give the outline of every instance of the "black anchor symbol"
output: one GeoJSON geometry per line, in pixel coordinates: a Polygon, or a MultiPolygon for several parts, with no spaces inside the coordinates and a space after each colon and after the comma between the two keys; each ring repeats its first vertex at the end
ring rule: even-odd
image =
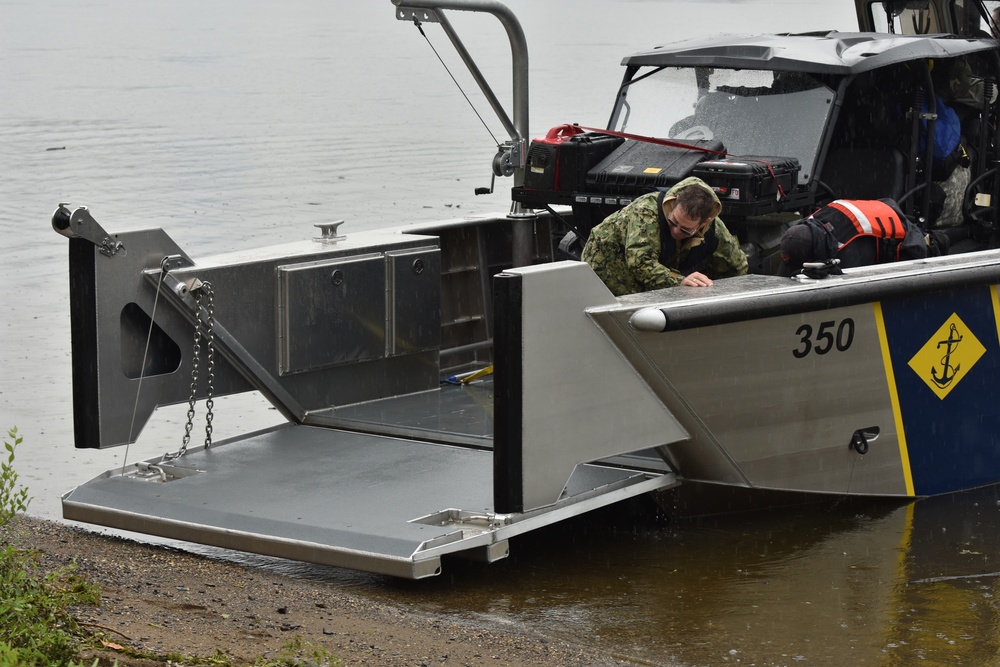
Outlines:
{"type": "Polygon", "coordinates": [[[951,383],[960,369],[962,365],[951,366],[950,361],[951,356],[963,338],[958,332],[955,324],[953,323],[950,328],[948,338],[937,343],[938,349],[943,345],[947,346],[945,355],[941,361],[943,372],[939,378],[936,367],[931,369],[931,374],[934,381],[939,387],[944,387],[951,383]]]}

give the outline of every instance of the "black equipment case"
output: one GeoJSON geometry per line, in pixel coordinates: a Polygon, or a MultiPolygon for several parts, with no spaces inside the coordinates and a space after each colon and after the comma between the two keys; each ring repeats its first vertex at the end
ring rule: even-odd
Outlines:
{"type": "Polygon", "coordinates": [[[533,139],[528,150],[524,185],[512,190],[512,200],[537,208],[569,204],[573,211],[574,227],[584,239],[592,227],[642,194],[671,187],[688,176],[697,176],[714,188],[723,205],[723,216],[748,217],[795,208],[810,196],[798,187],[799,163],[794,157],[726,157],[723,144],[717,140],[694,140],[675,145],[629,139],[598,132],[586,132],[578,125],[561,125],[551,129],[545,137],[533,139]],[[786,196],[779,201],[779,188],[786,196]]]}
{"type": "Polygon", "coordinates": [[[556,126],[545,137],[533,140],[528,150],[524,186],[515,190],[515,200],[528,204],[572,204],[574,193],[585,191],[588,171],[626,140],[622,138],[598,133],[573,133],[574,126],[556,126]]]}
{"type": "Polygon", "coordinates": [[[754,157],[729,157],[724,159],[703,161],[694,168],[691,174],[700,178],[713,188],[722,202],[725,210],[751,215],[772,210],[779,196],[792,194],[797,186],[800,164],[796,158],[778,157],[754,157]]]}
{"type": "Polygon", "coordinates": [[[634,197],[654,190],[667,188],[691,175],[694,168],[703,161],[723,156],[723,144],[718,141],[701,140],[686,142],[692,148],[629,140],[606,157],[589,171],[586,178],[588,192],[606,194],[628,195],[634,197]]]}
{"type": "Polygon", "coordinates": [[[555,127],[544,137],[533,140],[528,151],[524,186],[513,189],[512,199],[530,206],[571,205],[578,230],[585,234],[608,215],[628,204],[637,196],[659,189],[668,188],[692,174],[692,169],[700,162],[722,153],[724,149],[721,141],[687,141],[691,148],[628,139],[596,132],[582,132],[578,126],[565,125],[555,127]]]}
{"type": "Polygon", "coordinates": [[[649,192],[669,188],[690,175],[697,164],[716,155],[725,149],[720,141],[696,141],[686,142],[691,148],[631,140],[627,140],[588,171],[586,182],[586,190],[575,194],[572,205],[574,217],[578,229],[587,233],[607,216],[625,206],[635,198],[649,192]]]}

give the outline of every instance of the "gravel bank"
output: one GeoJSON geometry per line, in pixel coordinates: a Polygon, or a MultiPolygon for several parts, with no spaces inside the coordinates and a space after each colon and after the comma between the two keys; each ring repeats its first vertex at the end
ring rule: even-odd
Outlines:
{"type": "MultiPolygon", "coordinates": [[[[589,648],[503,626],[439,616],[365,597],[356,587],[349,592],[335,585],[307,581],[158,546],[148,545],[31,517],[21,517],[12,531],[21,545],[39,550],[46,568],[76,561],[79,572],[102,587],[102,605],[98,608],[83,608],[77,618],[106,635],[107,641],[164,656],[171,654],[210,656],[221,650],[235,664],[250,664],[260,657],[274,660],[292,641],[323,650],[342,660],[343,665],[426,666],[475,666],[484,665],[538,667],[635,665],[589,648]]],[[[121,667],[167,665],[167,661],[136,660],[111,650],[100,656],[116,660],[121,667]]]]}

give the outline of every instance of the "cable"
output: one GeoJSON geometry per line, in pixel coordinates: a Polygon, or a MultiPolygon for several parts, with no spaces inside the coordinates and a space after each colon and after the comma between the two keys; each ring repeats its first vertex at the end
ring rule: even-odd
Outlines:
{"type": "Polygon", "coordinates": [[[153,328],[155,324],[155,315],[164,275],[165,276],[168,257],[164,257],[160,265],[160,273],[157,285],[152,311],[150,318],[150,325],[148,330],[142,362],[140,366],[140,373],[127,441],[122,466],[121,476],[124,476],[129,448],[132,441],[134,426],[142,385],[153,328]]]}
{"type": "Polygon", "coordinates": [[[501,145],[486,123],[485,121],[448,67],[423,30],[422,25],[417,19],[414,19],[414,24],[444,68],[483,125],[493,140],[495,145],[499,146],[501,145]]]}

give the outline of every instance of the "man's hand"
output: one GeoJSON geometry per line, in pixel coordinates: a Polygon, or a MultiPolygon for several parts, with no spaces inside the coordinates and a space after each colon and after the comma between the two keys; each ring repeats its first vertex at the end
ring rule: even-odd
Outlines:
{"type": "Polygon", "coordinates": [[[713,281],[707,276],[699,272],[694,272],[687,275],[681,280],[680,285],[685,286],[690,286],[705,287],[713,285],[713,281]]]}

